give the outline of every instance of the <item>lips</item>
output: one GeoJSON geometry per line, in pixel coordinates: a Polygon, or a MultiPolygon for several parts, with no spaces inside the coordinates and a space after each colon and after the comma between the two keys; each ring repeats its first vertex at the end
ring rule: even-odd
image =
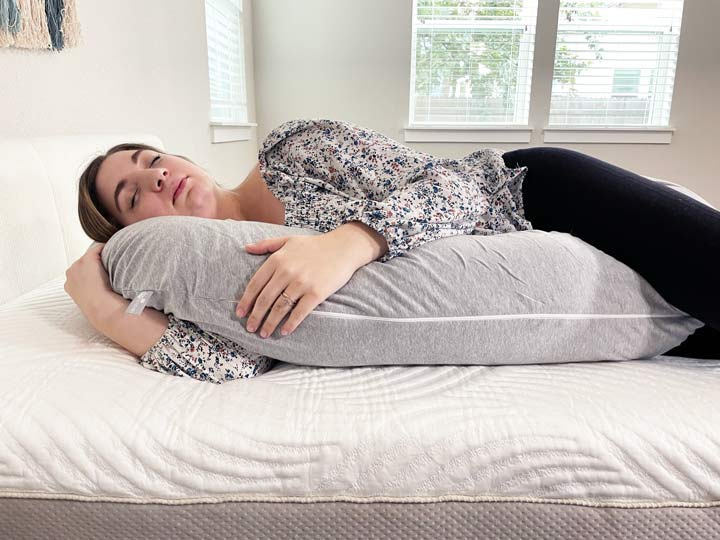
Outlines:
{"type": "Polygon", "coordinates": [[[183,177],[185,178],[181,179],[177,186],[173,195],[173,202],[174,204],[177,198],[184,189],[186,183],[187,177],[183,177]]]}

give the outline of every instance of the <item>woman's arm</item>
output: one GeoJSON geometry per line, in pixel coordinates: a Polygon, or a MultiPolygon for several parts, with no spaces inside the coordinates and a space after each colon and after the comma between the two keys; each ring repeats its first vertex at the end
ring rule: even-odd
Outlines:
{"type": "Polygon", "coordinates": [[[518,192],[527,168],[511,169],[505,165],[501,151],[490,148],[477,151],[459,160],[437,158],[411,149],[378,132],[347,122],[322,119],[297,119],[282,124],[267,136],[258,155],[260,176],[272,192],[301,193],[302,204],[313,209],[307,217],[325,216],[327,207],[327,219],[317,219],[314,227],[325,233],[338,228],[338,223],[360,222],[383,236],[389,248],[378,261],[385,262],[430,241],[461,234],[490,234],[531,229],[531,225],[523,216],[521,199],[515,200],[513,195],[518,192]]]}
{"type": "Polygon", "coordinates": [[[64,289],[77,305],[91,324],[99,331],[118,344],[138,356],[142,356],[161,337],[168,325],[168,318],[161,312],[148,308],[139,316],[124,314],[130,302],[111,288],[108,274],[102,263],[101,256],[105,243],[95,243],[67,269],[64,289]]]}
{"type": "Polygon", "coordinates": [[[224,338],[203,330],[193,323],[175,318],[172,314],[168,315],[147,306],[140,315],[131,315],[124,313],[130,301],[115,292],[113,296],[103,297],[89,313],[89,319],[96,329],[118,344],[138,356],[140,365],[151,370],[176,376],[185,376],[218,384],[239,379],[254,377],[267,371],[274,365],[274,360],[247,350],[240,345],[224,338]]]}
{"type": "Polygon", "coordinates": [[[268,371],[274,365],[274,359],[249,351],[240,345],[221,336],[205,331],[190,321],[178,319],[173,315],[168,314],[168,328],[159,341],[148,350],[140,359],[139,363],[144,367],[162,373],[183,377],[187,376],[202,381],[207,381],[219,384],[237,379],[250,378],[268,371]]]}
{"type": "Polygon", "coordinates": [[[357,256],[357,267],[359,268],[367,264],[376,260],[387,253],[388,249],[388,245],[386,239],[379,233],[367,225],[359,221],[350,221],[325,234],[338,236],[342,237],[347,244],[353,247],[353,251],[357,256]]]}
{"type": "Polygon", "coordinates": [[[93,246],[66,271],[65,291],[71,296],[90,323],[100,332],[127,350],[139,357],[139,363],[148,369],[178,376],[188,376],[199,380],[220,383],[241,378],[249,378],[265,372],[273,365],[273,359],[254,353],[227,339],[205,331],[190,321],[185,321],[151,308],[145,308],[140,315],[130,315],[125,312],[130,302],[111,288],[108,275],[99,256],[104,244],[98,244],[93,246]]]}
{"type": "Polygon", "coordinates": [[[114,292],[107,292],[100,295],[92,308],[88,310],[88,319],[97,330],[122,347],[139,357],[143,356],[162,336],[168,327],[168,318],[164,313],[149,307],[145,308],[140,315],[133,315],[124,313],[131,301],[114,292]]]}

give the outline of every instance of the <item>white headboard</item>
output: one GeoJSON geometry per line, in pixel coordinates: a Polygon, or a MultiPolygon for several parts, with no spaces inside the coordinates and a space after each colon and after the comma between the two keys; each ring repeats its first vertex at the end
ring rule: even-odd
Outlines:
{"type": "Polygon", "coordinates": [[[139,142],[165,149],[158,136],[139,133],[122,134],[94,134],[27,138],[0,138],[0,305],[13,299],[53,279],[64,275],[66,269],[89,248],[92,241],[81,228],[78,216],[78,179],[85,166],[95,157],[115,145],[126,142],[139,142]]]}

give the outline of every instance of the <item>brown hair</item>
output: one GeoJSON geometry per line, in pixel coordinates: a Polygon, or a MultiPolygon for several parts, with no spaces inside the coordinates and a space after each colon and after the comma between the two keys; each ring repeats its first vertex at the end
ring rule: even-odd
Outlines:
{"type": "MultiPolygon", "coordinates": [[[[141,143],[122,143],[111,148],[104,154],[94,158],[80,175],[78,186],[78,212],[80,223],[85,233],[96,242],[105,243],[118,231],[124,227],[104,208],[98,197],[96,186],[96,178],[100,167],[108,156],[120,151],[144,149],[164,154],[168,154],[152,146],[141,143]]],[[[194,164],[192,160],[178,154],[169,154],[186,160],[194,164]]]]}

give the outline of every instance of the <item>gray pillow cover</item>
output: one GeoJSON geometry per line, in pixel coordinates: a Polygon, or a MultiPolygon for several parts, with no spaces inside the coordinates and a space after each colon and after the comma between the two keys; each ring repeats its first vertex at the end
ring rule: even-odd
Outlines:
{"type": "Polygon", "coordinates": [[[202,329],[231,339],[250,351],[293,364],[333,367],[377,365],[452,364],[504,365],[638,359],[659,355],[680,344],[703,323],[670,305],[634,270],[580,239],[563,232],[534,230],[491,235],[458,235],[425,243],[387,262],[372,262],[357,270],[348,283],[315,308],[289,336],[279,336],[280,323],[272,335],[264,339],[245,329],[247,317],[238,318],[234,309],[251,277],[271,254],[256,255],[245,252],[245,244],[276,236],[322,234],[314,230],[260,222],[223,220],[183,216],[163,216],[143,220],[118,231],[104,246],[101,257],[114,290],[130,300],[142,291],[154,291],[147,305],[198,325],[202,329]]]}

